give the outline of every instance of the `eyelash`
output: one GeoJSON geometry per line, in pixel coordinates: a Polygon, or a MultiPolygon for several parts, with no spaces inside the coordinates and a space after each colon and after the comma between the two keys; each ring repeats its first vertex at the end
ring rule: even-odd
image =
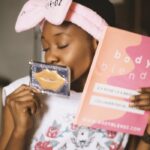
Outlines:
{"type": "MultiPolygon", "coordinates": [[[[68,47],[69,44],[68,44],[61,46],[56,46],[60,49],[63,49],[67,47],[68,47]]],[[[48,48],[43,48],[42,52],[43,51],[46,52],[50,49],[48,48]]]]}
{"type": "Polygon", "coordinates": [[[68,47],[69,44],[65,44],[67,45],[58,46],[59,49],[64,49],[64,48],[68,47]]]}
{"type": "Polygon", "coordinates": [[[48,48],[43,48],[43,50],[42,51],[46,52],[50,49],[48,48]]]}

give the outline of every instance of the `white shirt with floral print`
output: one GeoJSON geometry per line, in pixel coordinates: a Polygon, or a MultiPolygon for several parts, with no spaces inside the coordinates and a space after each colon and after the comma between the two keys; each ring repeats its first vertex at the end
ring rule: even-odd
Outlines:
{"type": "MultiPolygon", "coordinates": [[[[85,127],[80,127],[76,125],[73,124],[73,121],[78,108],[81,94],[73,91],[71,91],[71,93],[70,97],[66,97],[52,96],[44,97],[44,96],[41,98],[44,103],[44,107],[42,112],[41,113],[37,118],[36,127],[36,131],[33,137],[32,142],[30,148],[32,150],[123,150],[125,147],[127,143],[129,135],[128,134],[120,133],[109,131],[107,131],[103,129],[93,129],[85,127]]],[[[25,77],[18,80],[14,82],[8,86],[3,89],[3,104],[5,104],[5,97],[22,84],[29,84],[29,77],[25,77]]]]}

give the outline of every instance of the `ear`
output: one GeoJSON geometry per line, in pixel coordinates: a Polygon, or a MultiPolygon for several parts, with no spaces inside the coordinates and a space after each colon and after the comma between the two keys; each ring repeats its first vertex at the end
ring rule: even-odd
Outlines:
{"type": "Polygon", "coordinates": [[[92,40],[92,46],[95,53],[96,50],[98,45],[98,41],[94,38],[92,40]]]}

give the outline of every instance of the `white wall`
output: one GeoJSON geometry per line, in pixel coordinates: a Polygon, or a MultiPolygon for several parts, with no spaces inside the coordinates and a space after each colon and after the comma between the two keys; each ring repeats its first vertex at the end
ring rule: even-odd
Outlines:
{"type": "Polygon", "coordinates": [[[12,80],[19,78],[28,74],[29,67],[28,62],[32,57],[33,53],[34,43],[34,37],[33,30],[28,31],[23,33],[16,33],[14,29],[15,24],[18,13],[19,13],[22,6],[26,0],[1,0],[0,5],[0,76],[3,76],[8,78],[12,80]]]}

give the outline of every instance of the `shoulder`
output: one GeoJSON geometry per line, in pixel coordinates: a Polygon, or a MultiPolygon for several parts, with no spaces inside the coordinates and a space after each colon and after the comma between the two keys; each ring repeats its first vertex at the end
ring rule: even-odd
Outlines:
{"type": "Polygon", "coordinates": [[[6,96],[7,96],[20,86],[23,84],[25,84],[29,85],[29,80],[30,82],[29,76],[27,76],[22,78],[21,78],[11,83],[7,86],[3,88],[2,93],[2,98],[3,104],[5,104],[5,100],[6,96]]]}

